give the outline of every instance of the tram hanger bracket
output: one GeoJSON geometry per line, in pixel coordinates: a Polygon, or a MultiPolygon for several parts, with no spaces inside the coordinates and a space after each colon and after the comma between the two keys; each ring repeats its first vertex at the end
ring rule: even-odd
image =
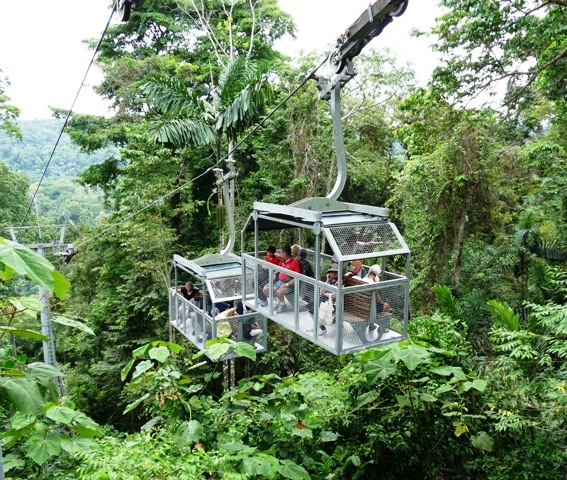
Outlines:
{"type": "Polygon", "coordinates": [[[329,81],[322,76],[317,77],[317,89],[319,93],[319,100],[331,100],[331,91],[338,83],[342,87],[355,76],[359,73],[354,68],[352,61],[350,59],[346,61],[345,68],[337,74],[329,81]]]}
{"type": "Polygon", "coordinates": [[[347,28],[343,34],[338,37],[335,48],[331,53],[329,57],[331,67],[336,74],[345,68],[347,61],[355,58],[371,40],[382,33],[383,29],[392,21],[393,17],[401,16],[406,10],[409,0],[377,0],[371,4],[367,8],[351,26],[347,28]]]}

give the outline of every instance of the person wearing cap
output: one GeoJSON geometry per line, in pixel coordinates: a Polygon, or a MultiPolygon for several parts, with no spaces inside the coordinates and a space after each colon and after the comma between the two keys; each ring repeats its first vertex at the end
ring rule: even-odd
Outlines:
{"type": "Polygon", "coordinates": [[[363,266],[362,262],[358,260],[355,260],[350,263],[349,267],[349,271],[344,275],[347,277],[353,278],[361,280],[363,277],[363,266]]]}
{"type": "Polygon", "coordinates": [[[314,278],[315,276],[311,263],[307,260],[307,255],[308,253],[306,249],[301,248],[299,251],[298,258],[298,262],[300,263],[301,269],[301,273],[311,278],[314,278]]]}
{"type": "Polygon", "coordinates": [[[377,264],[373,264],[369,269],[368,274],[364,277],[362,279],[364,282],[369,283],[378,283],[380,280],[381,267],[377,264]]]}

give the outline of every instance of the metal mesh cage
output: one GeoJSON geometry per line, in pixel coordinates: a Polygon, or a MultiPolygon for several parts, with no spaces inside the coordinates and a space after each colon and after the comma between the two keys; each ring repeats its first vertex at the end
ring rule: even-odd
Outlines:
{"type": "MultiPolygon", "coordinates": [[[[209,294],[213,303],[240,299],[242,294],[242,279],[241,275],[235,275],[216,279],[214,280],[207,280],[207,285],[209,294]]],[[[247,285],[247,290],[250,291],[252,286],[252,282],[247,285]]]]}
{"type": "Polygon", "coordinates": [[[390,222],[381,222],[357,226],[341,226],[329,228],[328,230],[336,243],[340,255],[346,259],[356,258],[388,252],[402,250],[404,246],[390,222]]]}
{"type": "MultiPolygon", "coordinates": [[[[170,314],[171,324],[200,350],[204,350],[206,342],[212,338],[225,336],[234,341],[250,343],[258,352],[265,351],[267,347],[267,319],[260,314],[253,312],[230,316],[226,318],[214,318],[187,300],[173,289],[171,289],[170,314]]],[[[226,360],[237,357],[234,351],[230,350],[220,360],[226,360]]]]}

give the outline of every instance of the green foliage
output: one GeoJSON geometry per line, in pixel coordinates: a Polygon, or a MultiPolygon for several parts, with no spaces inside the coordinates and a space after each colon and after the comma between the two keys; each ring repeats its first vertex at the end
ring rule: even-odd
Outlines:
{"type": "Polygon", "coordinates": [[[510,105],[518,104],[530,96],[530,89],[540,90],[546,97],[564,102],[564,95],[558,94],[564,86],[565,70],[565,48],[567,44],[567,31],[565,24],[564,3],[559,1],[543,3],[532,0],[506,0],[498,2],[487,0],[475,1],[443,0],[440,5],[447,8],[432,32],[439,37],[435,48],[445,55],[443,63],[435,72],[435,78],[451,92],[467,96],[475,96],[481,91],[490,87],[497,81],[505,79],[508,83],[510,105]]]}
{"type": "Polygon", "coordinates": [[[45,289],[54,292],[59,298],[63,298],[66,294],[70,286],[69,282],[53,266],[50,262],[28,248],[15,242],[0,237],[0,281],[4,282],[10,280],[14,274],[25,275],[33,281],[45,289]]]}
{"type": "Polygon", "coordinates": [[[27,193],[29,186],[29,181],[24,175],[12,172],[3,162],[0,162],[0,226],[6,227],[17,225],[25,215],[28,202],[27,193]]]}
{"type": "MultiPolygon", "coordinates": [[[[15,451],[8,456],[6,470],[22,470],[35,477],[42,471],[38,469],[55,456],[59,457],[63,451],[71,455],[89,446],[89,439],[98,434],[98,425],[81,412],[74,410],[74,405],[66,399],[59,399],[59,392],[54,381],[63,375],[59,369],[43,363],[28,363],[26,354],[16,355],[14,341],[11,348],[0,347],[0,406],[4,424],[9,419],[11,426],[5,429],[1,437],[3,449],[15,451]],[[24,455],[40,467],[30,466],[23,460],[24,455]]],[[[35,283],[63,298],[70,284],[48,261],[28,248],[7,240],[0,238],[0,252],[1,282],[7,282],[15,274],[26,275],[35,283]]],[[[4,324],[0,325],[0,341],[4,344],[7,333],[14,338],[42,340],[47,343],[50,339],[36,331],[25,327],[28,320],[35,320],[40,306],[37,300],[25,297],[19,298],[12,297],[0,300],[0,318],[4,324]]],[[[61,317],[56,320],[63,324],[90,330],[79,322],[61,317]]]]}
{"type": "Polygon", "coordinates": [[[2,434],[4,448],[11,449],[17,442],[22,444],[21,450],[39,466],[44,465],[48,460],[65,452],[73,456],[78,452],[88,449],[92,444],[91,439],[99,433],[99,426],[84,414],[74,409],[74,405],[65,398],[55,403],[41,401],[41,409],[37,412],[27,412],[21,408],[12,418],[11,427],[2,434]]]}
{"type": "MultiPolygon", "coordinates": [[[[10,98],[7,94],[6,91],[10,84],[6,77],[0,77],[0,132],[4,131],[10,136],[21,139],[22,137],[21,131],[16,121],[20,111],[20,109],[10,104],[10,98]]],[[[0,73],[2,73],[1,69],[0,73]]]]}
{"type": "Polygon", "coordinates": [[[501,323],[503,327],[507,328],[512,331],[518,331],[520,328],[520,320],[518,317],[509,306],[500,302],[496,300],[489,300],[488,304],[495,319],[496,319],[501,323]]]}

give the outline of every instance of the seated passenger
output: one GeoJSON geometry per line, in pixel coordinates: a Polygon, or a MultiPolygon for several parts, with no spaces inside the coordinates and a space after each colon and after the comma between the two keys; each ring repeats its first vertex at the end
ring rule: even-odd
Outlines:
{"type": "MultiPolygon", "coordinates": [[[[319,325],[321,330],[326,332],[326,325],[330,324],[334,322],[334,310],[335,294],[324,289],[320,289],[319,325]]],[[[332,264],[330,268],[327,270],[326,281],[325,283],[334,286],[338,285],[338,269],[336,264],[332,264]]]]}
{"type": "MultiPolygon", "coordinates": [[[[307,259],[308,250],[302,248],[299,251],[298,261],[301,267],[301,273],[306,276],[311,278],[315,278],[315,274],[312,267],[311,263],[307,259]]],[[[314,313],[314,294],[307,295],[303,295],[302,300],[306,302],[308,311],[312,316],[314,313]]],[[[313,288],[310,286],[306,286],[309,292],[313,292],[313,288]]]]}
{"type": "MultiPolygon", "coordinates": [[[[217,322],[216,328],[217,332],[217,338],[225,337],[229,337],[232,333],[232,329],[231,325],[229,321],[225,321],[221,322],[217,322]]],[[[217,320],[227,319],[234,316],[236,313],[236,308],[229,308],[216,315],[215,318],[217,320]]]]}
{"type": "MultiPolygon", "coordinates": [[[[367,283],[376,283],[380,282],[381,267],[376,263],[369,268],[369,272],[362,280],[367,283]]],[[[388,312],[390,311],[390,305],[387,303],[382,301],[380,297],[378,292],[375,293],[377,294],[376,309],[377,313],[388,312]]]]}
{"type": "MultiPolygon", "coordinates": [[[[274,282],[273,287],[277,298],[279,302],[276,313],[281,314],[285,307],[285,295],[293,292],[294,285],[295,281],[293,277],[282,272],[278,274],[278,278],[274,282]]],[[[301,273],[301,267],[299,263],[291,254],[291,248],[289,245],[285,245],[281,248],[282,256],[282,262],[281,266],[296,273],[301,273]]],[[[269,283],[263,287],[263,292],[268,298],[269,292],[269,283]]]]}
{"type": "MultiPolygon", "coordinates": [[[[269,271],[266,267],[259,270],[258,278],[259,282],[258,295],[260,302],[260,306],[267,306],[267,298],[264,292],[264,287],[270,283],[269,271]]],[[[266,250],[266,254],[265,261],[274,265],[279,266],[281,265],[282,259],[276,253],[276,248],[273,244],[269,244],[266,250]]]]}
{"type": "Polygon", "coordinates": [[[348,277],[353,278],[361,281],[364,275],[363,272],[363,266],[362,262],[358,260],[355,260],[349,263],[349,270],[345,275],[345,277],[348,277]]]}
{"type": "Polygon", "coordinates": [[[370,267],[367,275],[362,278],[363,281],[367,283],[376,283],[380,281],[381,268],[379,264],[375,264],[370,267]]]}

